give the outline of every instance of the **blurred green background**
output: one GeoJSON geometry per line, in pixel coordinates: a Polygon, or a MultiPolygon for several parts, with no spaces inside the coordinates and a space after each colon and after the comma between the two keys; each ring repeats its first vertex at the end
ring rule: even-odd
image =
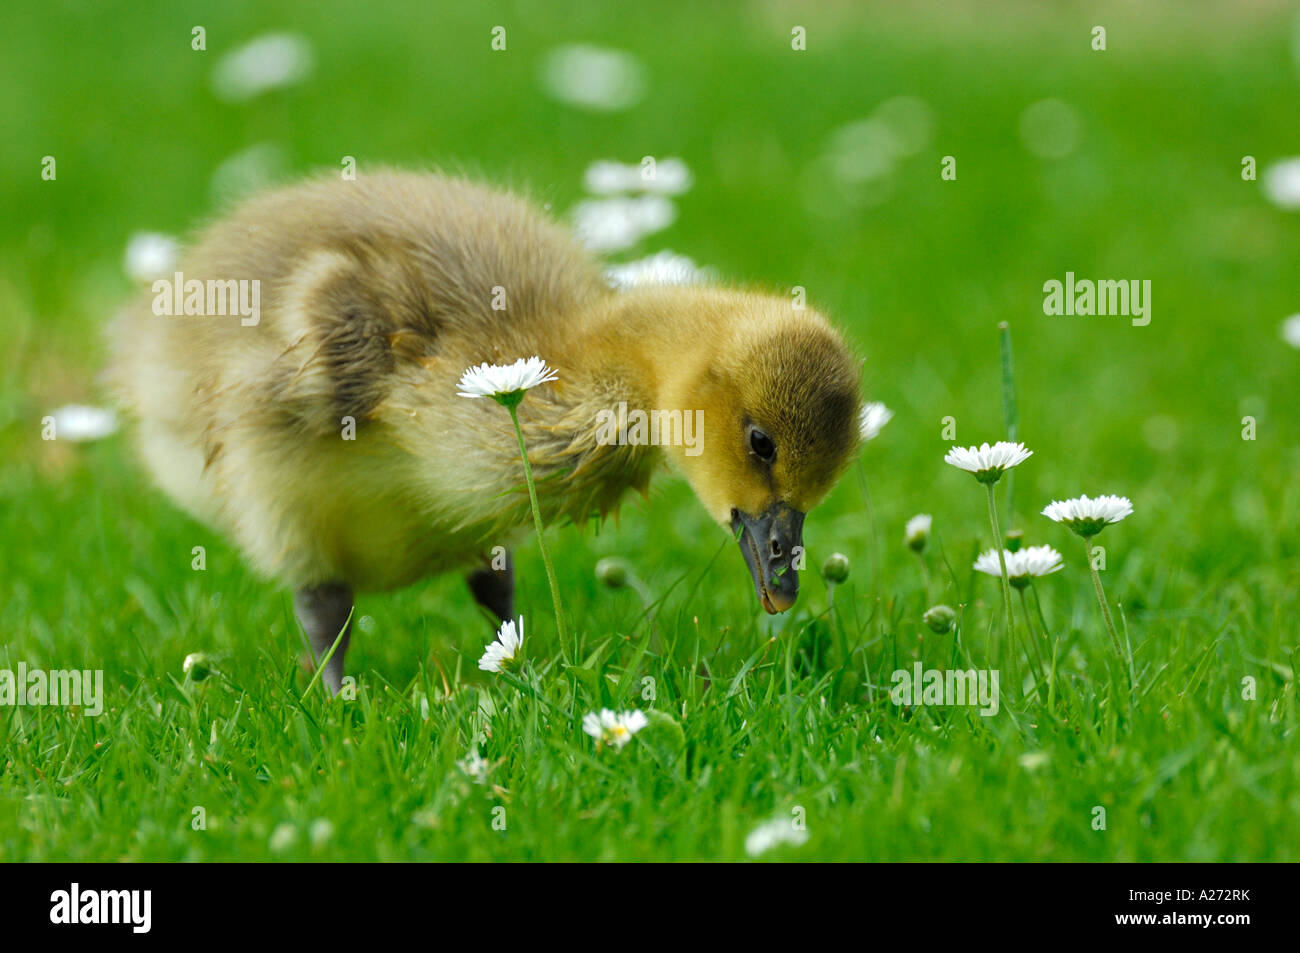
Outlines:
{"type": "MultiPolygon", "coordinates": [[[[1294,695],[1300,499],[1300,352],[1282,342],[1281,321],[1300,310],[1300,214],[1275,207],[1241,172],[1244,155],[1263,168],[1300,151],[1300,22],[1291,3],[572,3],[271,3],[8,3],[0,17],[0,363],[0,624],[12,663],[89,664],[156,680],[196,649],[223,651],[243,679],[296,651],[286,597],[250,576],[234,552],[150,490],[123,437],[78,447],[40,440],[40,417],[64,403],[104,403],[94,378],[103,362],[101,327],[134,288],[122,265],[127,238],[141,230],[183,235],[221,211],[213,176],[235,154],[260,146],[274,181],[356,163],[451,167],[529,191],[563,217],[584,196],[583,173],[594,160],[681,156],[695,176],[674,223],[613,260],[672,249],[732,280],[784,292],[797,284],[845,330],[865,360],[865,390],[897,415],[806,528],[812,566],[836,549],[854,559],[852,601],[884,619],[870,638],[910,644],[920,638],[914,561],[898,544],[906,517],[929,511],[963,584],[984,529],[981,500],[967,477],[943,466],[942,418],[952,416],[962,445],[1003,436],[996,324],[1011,322],[1023,439],[1037,453],[1017,474],[1014,526],[1075,556],[1071,541],[1036,513],[1048,500],[1087,492],[1128,494],[1137,513],[1107,534],[1109,592],[1129,609],[1148,657],[1187,658],[1217,644],[1214,699],[1230,699],[1240,675],[1270,671],[1294,695]],[[587,111],[551,97],[539,78],[548,54],[571,43],[625,50],[642,65],[645,95],[625,110],[587,111]],[[265,31],[293,31],[310,43],[315,69],[304,81],[237,103],[215,96],[211,77],[221,56],[265,31]],[[1069,271],[1081,278],[1150,279],[1153,319],[1044,316],[1042,284],[1069,271]],[[1064,124],[1035,148],[1025,111],[1053,99],[1064,124]],[[877,134],[901,108],[911,140],[881,153],[877,134]],[[207,577],[189,572],[190,548],[208,546],[207,577]],[[490,49],[493,26],[507,27],[507,50],[490,49]],[[807,51],[791,50],[792,26],[806,28],[807,51]],[[41,180],[43,156],[57,158],[57,180],[41,180]],[[206,52],[190,49],[193,26],[206,28],[206,52]],[[941,157],[956,158],[956,180],[941,180],[941,157]],[[1107,28],[1106,51],[1091,49],[1093,26],[1107,28]],[[1257,440],[1242,440],[1243,416],[1257,419],[1257,440]]],[[[713,568],[668,601],[680,618],[742,640],[737,656],[799,618],[759,619],[741,562],[680,483],[667,478],[600,532],[557,531],[562,581],[588,631],[623,631],[637,614],[598,589],[590,568],[602,553],[626,555],[658,593],[689,567],[713,568]]],[[[386,637],[355,639],[348,663],[404,685],[432,654],[478,656],[484,631],[457,578],[361,601],[386,637]]],[[[1203,832],[1198,848],[1175,833],[1072,855],[1140,858],[1276,856],[1275,825],[1296,831],[1295,758],[1261,742],[1273,788],[1241,766],[1224,804],[1252,819],[1238,834],[1203,832]]],[[[1045,599],[1072,633],[1097,623],[1082,575],[1055,577],[1045,599]]],[[[520,554],[523,610],[549,607],[535,546],[520,554]]],[[[995,857],[1007,833],[994,826],[965,855],[995,857]]],[[[809,613],[823,594],[808,582],[809,613]]]]}

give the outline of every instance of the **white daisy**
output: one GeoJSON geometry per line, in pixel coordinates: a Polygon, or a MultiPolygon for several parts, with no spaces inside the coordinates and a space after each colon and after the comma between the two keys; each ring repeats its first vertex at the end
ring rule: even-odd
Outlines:
{"type": "Polygon", "coordinates": [[[53,426],[52,437],[56,439],[77,442],[87,442],[102,439],[114,433],[119,425],[116,413],[111,409],[82,405],[67,405],[55,410],[49,415],[53,426]]]}
{"type": "Polygon", "coordinates": [[[674,157],[657,159],[652,166],[640,163],[625,164],[614,160],[598,160],[587,168],[584,178],[584,183],[588,192],[598,195],[612,195],[627,192],[655,192],[672,195],[681,193],[689,189],[692,183],[692,174],[684,160],[674,157]]]}
{"type": "Polygon", "coordinates": [[[1300,158],[1290,158],[1274,164],[1263,170],[1261,178],[1261,185],[1265,194],[1270,201],[1281,209],[1288,210],[1300,209],[1300,158]]]}
{"type": "Polygon", "coordinates": [[[601,112],[620,111],[631,107],[641,100],[647,88],[647,73],[644,64],[632,54],[619,49],[579,44],[560,46],[550,51],[543,61],[541,77],[544,88],[554,98],[573,107],[601,112]]]}
{"type": "Polygon", "coordinates": [[[895,415],[882,402],[867,402],[860,411],[860,434],[863,442],[869,441],[877,437],[883,428],[895,415]]]}
{"type": "Polygon", "coordinates": [[[490,397],[501,403],[518,403],[525,391],[543,383],[556,380],[558,375],[543,361],[535,356],[525,359],[520,359],[510,365],[490,365],[486,363],[467,369],[459,382],[459,395],[468,398],[490,397]]]}
{"type": "Polygon", "coordinates": [[[1040,577],[1052,574],[1063,568],[1063,556],[1050,545],[1040,545],[1022,549],[1016,552],[1013,560],[1008,563],[1008,572],[1014,576],[1027,577],[1040,577]]]}
{"type": "Polygon", "coordinates": [[[930,514],[918,514],[909,519],[905,525],[904,542],[907,547],[917,552],[923,551],[927,544],[932,524],[932,518],[930,514]]]}
{"type": "Polygon", "coordinates": [[[1089,537],[1096,535],[1109,523],[1116,523],[1133,513],[1132,502],[1126,497],[1107,495],[1092,498],[1084,495],[1078,498],[1062,501],[1053,501],[1042,511],[1043,515],[1056,522],[1063,523],[1080,536],[1089,537]]]}
{"type": "Polygon", "coordinates": [[[226,54],[217,64],[212,77],[214,89],[219,98],[228,102],[241,102],[249,100],[266,91],[302,83],[311,75],[313,67],[313,50],[306,37],[292,33],[267,33],[259,36],[226,54]]]}
{"type": "Polygon", "coordinates": [[[1296,314],[1286,319],[1283,323],[1281,329],[1281,334],[1284,341],[1294,348],[1300,349],[1300,314],[1296,314]]]}
{"type": "Polygon", "coordinates": [[[664,250],[636,261],[608,266],[605,271],[606,280],[614,289],[625,290],[642,285],[698,285],[706,282],[710,274],[709,270],[697,266],[691,258],[664,250]]]}
{"type": "Polygon", "coordinates": [[[752,857],[756,857],[779,845],[786,844],[793,846],[799,846],[806,842],[809,836],[807,830],[795,826],[792,818],[777,817],[758,826],[745,838],[745,852],[752,857]]]}
{"type": "Polygon", "coordinates": [[[499,673],[517,660],[523,637],[523,618],[519,616],[517,628],[515,620],[504,620],[497,634],[497,639],[488,645],[478,664],[480,670],[499,673]]]}
{"type": "Polygon", "coordinates": [[[996,483],[1004,471],[1013,467],[1027,459],[1034,452],[1025,448],[1024,444],[1000,441],[992,445],[985,443],[978,447],[952,447],[943,460],[952,466],[973,473],[979,482],[989,484],[996,483]]]}
{"type": "Polygon", "coordinates": [[[678,214],[676,206],[670,198],[655,194],[584,200],[574,207],[572,215],[576,237],[584,246],[595,252],[612,252],[631,248],[639,243],[644,237],[667,228],[675,222],[678,214]]]}
{"type": "Polygon", "coordinates": [[[165,234],[150,232],[142,232],[131,235],[125,252],[124,267],[128,276],[134,280],[144,283],[171,275],[178,256],[178,242],[172,237],[165,234]]]}
{"type": "MultiPolygon", "coordinates": [[[[1009,583],[1016,588],[1025,588],[1033,578],[1049,575],[1063,568],[1063,557],[1051,546],[1041,545],[1012,552],[1004,549],[1003,554],[1009,583]]],[[[974,564],[974,570],[996,577],[1002,576],[997,550],[990,549],[981,554],[974,564]]]]}
{"type": "Polygon", "coordinates": [[[297,839],[297,831],[293,824],[284,821],[273,830],[268,843],[269,848],[272,852],[281,853],[289,849],[297,839]]]}
{"type": "Polygon", "coordinates": [[[584,716],[582,727],[584,732],[596,739],[600,744],[611,744],[620,749],[629,742],[632,736],[648,725],[647,717],[639,710],[626,711],[617,713],[608,709],[603,709],[598,713],[592,712],[584,716]]]}
{"type": "Polygon", "coordinates": [[[480,785],[485,783],[490,770],[490,763],[480,755],[476,746],[467,757],[457,762],[457,767],[473,782],[480,785]]]}
{"type": "MultiPolygon", "coordinates": [[[[1001,564],[996,549],[990,549],[980,554],[973,566],[974,570],[994,576],[1001,576],[1001,564]]],[[[1014,554],[1008,550],[1003,550],[1003,557],[1007,562],[1009,576],[1012,558],[1014,554]]]]}

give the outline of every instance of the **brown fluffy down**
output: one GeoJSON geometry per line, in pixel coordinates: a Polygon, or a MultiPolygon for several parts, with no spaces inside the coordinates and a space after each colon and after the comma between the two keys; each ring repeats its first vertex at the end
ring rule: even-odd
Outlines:
{"type": "Polygon", "coordinates": [[[642,489],[664,459],[686,477],[710,515],[725,526],[733,509],[756,514],[778,499],[804,512],[821,500],[858,447],[858,365],[831,324],[812,309],[796,310],[788,298],[723,288],[654,286],[616,292],[604,282],[600,266],[560,224],[512,193],[440,175],[386,171],[346,181],[322,178],[253,198],[200,233],[177,266],[185,280],[259,280],[260,320],[251,326],[238,315],[155,315],[151,291],[113,323],[111,383],[134,419],[140,453],[157,483],[187,511],[233,538],[258,570],[293,587],[338,580],[360,590],[394,588],[436,573],[479,566],[493,546],[506,546],[530,518],[515,438],[506,412],[492,401],[458,397],[457,382],[467,367],[537,355],[554,367],[560,378],[529,393],[519,410],[546,522],[583,520],[615,510],[628,488],[642,489]],[[597,414],[621,403],[632,409],[702,411],[700,453],[678,446],[613,446],[601,440],[597,414]],[[750,424],[762,427],[779,449],[771,467],[756,461],[745,436],[750,424]]]}

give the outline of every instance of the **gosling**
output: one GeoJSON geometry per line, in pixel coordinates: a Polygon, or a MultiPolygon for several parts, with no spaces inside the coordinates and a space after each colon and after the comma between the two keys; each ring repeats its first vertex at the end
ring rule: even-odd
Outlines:
{"type": "Polygon", "coordinates": [[[441,175],[385,170],[349,181],[324,177],[255,197],[201,232],[180,259],[176,278],[159,283],[112,324],[109,381],[129,416],[144,465],[164,492],[193,516],[234,540],[255,570],[292,588],[296,615],[318,660],[338,641],[322,675],[333,692],[340,690],[355,591],[391,590],[442,572],[465,572],[475,600],[500,619],[512,618],[514,582],[510,546],[532,523],[510,416],[493,402],[458,397],[457,383],[467,368],[539,355],[559,377],[530,391],[518,411],[545,523],[582,522],[614,511],[629,489],[642,490],[665,461],[684,476],[711,517],[736,536],[762,608],[782,612],[796,602],[805,513],[822,500],[860,446],[858,364],[825,317],[779,296],[701,286],[610,287],[599,265],[564,227],[515,194],[441,175]],[[653,445],[626,425],[623,408],[702,422],[693,447],[673,433],[653,445]]]}

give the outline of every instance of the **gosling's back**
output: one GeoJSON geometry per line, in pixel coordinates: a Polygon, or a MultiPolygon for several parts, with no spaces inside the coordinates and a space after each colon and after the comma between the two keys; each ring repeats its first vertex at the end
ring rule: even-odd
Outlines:
{"type": "Polygon", "coordinates": [[[478,361],[509,361],[545,346],[552,361],[564,359],[565,323],[608,292],[596,264],[565,230],[521,198],[460,180],[416,173],[384,172],[352,180],[320,179],[255,198],[203,231],[178,265],[184,281],[258,280],[260,312],[254,325],[248,315],[159,316],[150,293],[114,324],[112,380],[126,408],[139,419],[138,439],[145,462],[161,486],[192,514],[234,537],[257,568],[294,586],[341,578],[360,588],[390,588],[465,562],[494,540],[484,501],[517,481],[517,474],[496,474],[471,435],[484,424],[483,409],[455,396],[454,383],[461,370],[478,361]],[[416,402],[446,437],[446,460],[421,460],[381,418],[416,402]],[[476,500],[470,507],[428,489],[442,466],[447,493],[476,500]],[[354,441],[344,438],[350,420],[361,435],[354,441]]]}

